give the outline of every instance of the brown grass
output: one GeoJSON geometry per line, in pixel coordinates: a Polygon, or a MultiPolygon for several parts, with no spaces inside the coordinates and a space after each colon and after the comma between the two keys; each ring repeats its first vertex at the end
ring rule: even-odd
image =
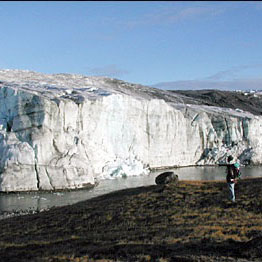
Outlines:
{"type": "Polygon", "coordinates": [[[262,179],[248,179],[239,181],[236,187],[237,204],[233,204],[228,201],[227,183],[219,182],[180,181],[178,185],[169,185],[164,188],[160,186],[153,186],[124,190],[116,192],[70,206],[57,208],[37,214],[12,218],[1,221],[0,238],[0,257],[5,261],[46,261],[99,261],[103,262],[120,261],[221,261],[226,258],[257,259],[261,261],[262,255],[257,251],[251,252],[247,242],[261,236],[262,228],[262,179]]]}

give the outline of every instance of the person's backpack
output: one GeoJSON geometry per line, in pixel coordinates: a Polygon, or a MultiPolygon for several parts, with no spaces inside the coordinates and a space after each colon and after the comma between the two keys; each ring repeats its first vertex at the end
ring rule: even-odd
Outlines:
{"type": "Polygon", "coordinates": [[[240,178],[241,174],[240,170],[240,166],[239,163],[236,163],[232,165],[232,170],[235,178],[240,178]]]}

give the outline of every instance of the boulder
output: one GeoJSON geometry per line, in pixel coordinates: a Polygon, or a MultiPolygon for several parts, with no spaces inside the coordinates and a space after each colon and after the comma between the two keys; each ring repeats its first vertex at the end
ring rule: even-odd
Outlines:
{"type": "Polygon", "coordinates": [[[166,172],[162,173],[156,177],[155,182],[158,185],[160,185],[172,183],[177,183],[178,181],[178,175],[171,171],[166,172]]]}

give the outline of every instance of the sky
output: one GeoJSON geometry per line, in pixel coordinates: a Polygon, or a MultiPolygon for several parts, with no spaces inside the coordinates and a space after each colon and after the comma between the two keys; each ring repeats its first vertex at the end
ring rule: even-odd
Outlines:
{"type": "Polygon", "coordinates": [[[11,69],[30,70],[43,73],[68,73],[81,74],[89,76],[104,76],[120,79],[128,82],[152,86],[164,89],[210,89],[239,90],[262,89],[262,2],[257,1],[24,1],[0,1],[0,69],[11,69]]]}

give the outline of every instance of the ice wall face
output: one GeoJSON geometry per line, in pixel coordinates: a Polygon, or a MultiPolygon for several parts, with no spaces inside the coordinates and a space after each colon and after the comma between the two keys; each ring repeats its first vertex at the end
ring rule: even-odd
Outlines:
{"type": "Polygon", "coordinates": [[[113,177],[119,175],[137,175],[148,172],[148,168],[211,164],[217,163],[228,154],[232,154],[244,161],[250,161],[256,164],[261,163],[262,135],[261,127],[262,123],[261,118],[248,113],[240,113],[234,110],[195,105],[185,105],[180,97],[167,92],[130,84],[118,80],[102,78],[91,78],[73,75],[46,75],[25,71],[6,71],[0,71],[0,140],[0,191],[52,190],[56,189],[79,188],[94,184],[96,180],[113,177]]]}

